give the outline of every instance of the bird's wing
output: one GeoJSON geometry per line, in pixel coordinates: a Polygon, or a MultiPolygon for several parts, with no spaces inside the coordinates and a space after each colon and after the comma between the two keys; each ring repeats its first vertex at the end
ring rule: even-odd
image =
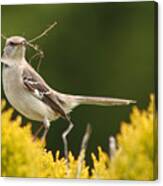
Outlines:
{"type": "Polygon", "coordinates": [[[54,93],[48,86],[42,78],[32,69],[25,68],[24,70],[23,68],[22,78],[24,87],[34,96],[38,99],[45,103],[47,105],[55,112],[59,113],[63,118],[67,119],[67,115],[66,115],[64,110],[62,106],[58,96],[56,95],[54,95],[54,93]]]}

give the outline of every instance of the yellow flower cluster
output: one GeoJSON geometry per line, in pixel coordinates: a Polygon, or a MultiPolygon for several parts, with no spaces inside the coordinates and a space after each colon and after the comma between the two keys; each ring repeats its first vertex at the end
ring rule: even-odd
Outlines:
{"type": "Polygon", "coordinates": [[[69,156],[69,169],[67,170],[66,162],[65,158],[60,157],[60,153],[58,150],[54,158],[52,153],[47,151],[42,143],[38,139],[35,143],[33,140],[31,130],[31,124],[28,124],[24,127],[21,126],[21,117],[19,116],[14,120],[12,120],[13,110],[12,108],[5,110],[5,101],[2,101],[2,172],[2,176],[23,177],[36,177],[59,178],[81,178],[104,179],[117,179],[152,180],[156,178],[155,170],[157,162],[157,146],[155,137],[157,128],[157,123],[155,115],[154,98],[152,95],[149,107],[146,111],[141,111],[135,107],[131,116],[131,123],[122,123],[121,128],[121,133],[117,135],[117,144],[118,148],[115,152],[113,157],[109,158],[108,154],[102,151],[101,147],[98,147],[98,159],[92,152],[93,168],[89,171],[90,168],[86,164],[85,160],[81,161],[84,156],[81,151],[80,155],[76,160],[70,151],[69,156]]]}
{"type": "MultiPolygon", "coordinates": [[[[22,177],[34,177],[69,178],[75,178],[77,174],[78,159],[77,161],[70,152],[69,155],[70,168],[67,174],[66,169],[66,162],[64,158],[59,158],[59,151],[56,152],[55,160],[50,150],[48,153],[44,148],[44,145],[39,141],[33,142],[31,131],[31,125],[27,124],[25,127],[21,127],[21,118],[19,115],[15,120],[11,120],[13,112],[13,109],[4,110],[5,106],[5,101],[2,101],[2,141],[2,176],[8,176],[15,177],[13,176],[22,177]]],[[[89,175],[88,171],[88,167],[86,167],[84,161],[82,164],[82,168],[79,178],[87,178],[89,175]]]]}
{"type": "Polygon", "coordinates": [[[121,125],[121,132],[117,136],[117,142],[118,148],[113,156],[110,161],[107,155],[99,147],[99,160],[96,159],[95,155],[92,155],[94,161],[93,178],[111,179],[115,179],[144,180],[153,180],[157,178],[157,118],[155,110],[154,96],[150,96],[151,101],[147,110],[142,111],[135,107],[134,106],[133,111],[130,117],[130,123],[123,122],[121,125]]]}

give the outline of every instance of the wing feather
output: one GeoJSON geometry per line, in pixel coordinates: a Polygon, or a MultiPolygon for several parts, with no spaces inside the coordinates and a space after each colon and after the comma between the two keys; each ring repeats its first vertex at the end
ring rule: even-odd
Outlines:
{"type": "Polygon", "coordinates": [[[59,100],[57,95],[55,96],[53,91],[48,87],[43,79],[37,74],[31,70],[29,69],[24,69],[23,72],[22,76],[23,80],[24,87],[34,96],[38,99],[45,103],[47,105],[55,112],[60,114],[63,118],[67,119],[67,115],[66,115],[64,110],[59,100]]]}

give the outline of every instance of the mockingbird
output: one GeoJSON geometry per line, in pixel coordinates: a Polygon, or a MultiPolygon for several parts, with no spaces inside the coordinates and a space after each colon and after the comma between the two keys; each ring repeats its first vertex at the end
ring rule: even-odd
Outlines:
{"type": "Polygon", "coordinates": [[[69,125],[68,129],[64,132],[62,136],[64,144],[66,149],[65,151],[67,154],[67,141],[66,137],[73,127],[73,124],[70,119],[68,115],[73,109],[79,105],[83,104],[94,105],[108,106],[119,105],[127,105],[131,103],[135,103],[135,101],[131,100],[113,98],[105,97],[94,97],[84,96],[72,95],[61,93],[55,90],[48,86],[41,76],[37,73],[27,61],[25,57],[26,47],[28,43],[26,39],[22,37],[18,36],[14,36],[7,38],[2,57],[3,69],[2,75],[4,91],[7,98],[10,103],[16,110],[29,119],[39,121],[43,123],[43,124],[34,137],[37,137],[37,135],[44,126],[45,129],[42,138],[43,139],[45,138],[47,133],[50,126],[50,122],[55,120],[61,117],[68,121],[69,125]]]}

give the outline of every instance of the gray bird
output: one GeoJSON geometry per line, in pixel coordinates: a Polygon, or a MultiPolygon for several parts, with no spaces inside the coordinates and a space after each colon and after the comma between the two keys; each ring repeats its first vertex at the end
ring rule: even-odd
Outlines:
{"type": "Polygon", "coordinates": [[[7,98],[11,105],[19,112],[26,117],[32,120],[38,121],[43,123],[40,129],[36,132],[35,137],[37,137],[37,135],[44,126],[45,129],[42,138],[43,140],[46,136],[50,126],[50,122],[56,120],[61,117],[68,121],[69,125],[68,129],[64,132],[62,136],[65,147],[65,151],[67,154],[67,141],[66,137],[73,127],[73,124],[70,119],[68,115],[75,107],[85,104],[90,105],[110,106],[117,105],[127,105],[131,103],[135,103],[135,101],[131,100],[113,98],[105,97],[94,97],[74,95],[65,94],[57,91],[48,86],[41,76],[37,73],[27,61],[25,57],[26,51],[27,41],[25,38],[18,36],[14,36],[7,38],[3,53],[1,60],[3,64],[3,69],[2,74],[4,91],[7,98]]]}

